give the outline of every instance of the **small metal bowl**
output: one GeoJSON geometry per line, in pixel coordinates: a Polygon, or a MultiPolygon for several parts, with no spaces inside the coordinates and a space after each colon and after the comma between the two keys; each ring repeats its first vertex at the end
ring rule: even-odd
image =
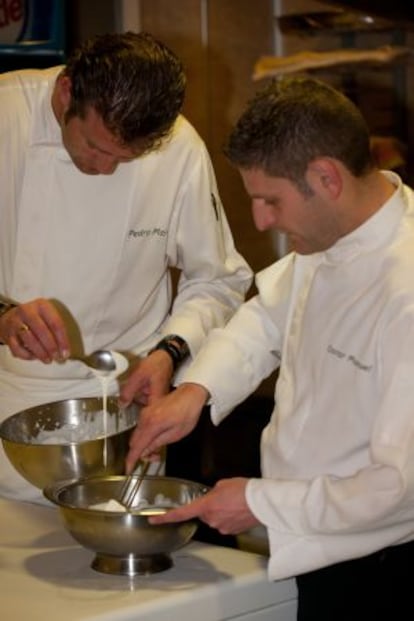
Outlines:
{"type": "Polygon", "coordinates": [[[165,510],[172,506],[186,504],[205,493],[206,487],[198,483],[170,477],[144,476],[130,511],[97,509],[90,506],[105,503],[119,497],[127,476],[98,477],[89,478],[82,481],[69,481],[46,488],[43,493],[47,499],[58,506],[66,529],[76,541],[96,554],[90,566],[98,572],[132,576],[164,571],[173,565],[171,553],[187,544],[197,530],[197,520],[189,520],[184,522],[159,525],[151,525],[148,520],[149,514],[165,510]]]}
{"type": "Polygon", "coordinates": [[[107,424],[106,433],[95,438],[77,442],[55,443],[45,443],[39,439],[42,431],[55,432],[65,426],[72,426],[87,429],[87,426],[101,425],[103,414],[103,400],[99,398],[81,398],[49,403],[25,410],[11,416],[0,424],[0,435],[6,455],[13,466],[28,482],[41,490],[56,482],[71,479],[77,479],[100,474],[119,474],[124,472],[124,462],[129,447],[128,443],[131,432],[136,423],[138,411],[136,405],[120,410],[116,397],[109,397],[107,403],[107,424]]]}

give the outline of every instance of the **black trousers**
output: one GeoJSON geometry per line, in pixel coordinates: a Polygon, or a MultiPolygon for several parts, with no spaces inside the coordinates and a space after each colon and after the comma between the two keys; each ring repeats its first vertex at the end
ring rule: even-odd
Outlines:
{"type": "Polygon", "coordinates": [[[298,588],[298,621],[414,621],[414,541],[408,543],[390,547],[365,557],[340,563],[298,576],[296,580],[298,588]]]}

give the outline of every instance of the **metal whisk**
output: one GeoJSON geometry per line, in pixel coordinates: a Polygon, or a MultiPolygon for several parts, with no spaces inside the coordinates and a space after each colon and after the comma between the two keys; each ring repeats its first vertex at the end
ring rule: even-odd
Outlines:
{"type": "Polygon", "coordinates": [[[132,506],[136,498],[138,491],[147,472],[151,461],[144,461],[142,466],[141,471],[138,475],[132,473],[126,477],[121,489],[119,496],[119,501],[128,511],[132,506]]]}

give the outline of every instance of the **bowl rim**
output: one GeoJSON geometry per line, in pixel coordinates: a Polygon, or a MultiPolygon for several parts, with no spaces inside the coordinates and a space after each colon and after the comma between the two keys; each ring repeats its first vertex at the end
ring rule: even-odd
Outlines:
{"type": "MultiPolygon", "coordinates": [[[[87,397],[71,398],[44,403],[24,409],[9,416],[0,422],[0,439],[5,442],[26,447],[33,446],[41,446],[58,447],[78,445],[86,445],[91,442],[102,441],[106,438],[110,438],[125,432],[129,432],[136,427],[136,419],[131,425],[126,427],[120,431],[116,431],[107,435],[101,435],[94,438],[82,441],[74,441],[51,443],[37,442],[35,436],[32,437],[33,441],[27,442],[10,438],[6,433],[6,428],[12,425],[13,421],[17,420],[23,415],[29,415],[38,411],[42,408],[50,408],[58,406],[61,404],[67,404],[71,402],[86,402],[90,403],[95,401],[103,404],[104,399],[100,396],[91,396],[87,397]]],[[[123,407],[124,410],[133,410],[137,417],[140,409],[137,403],[133,402],[127,406],[123,407]]],[[[108,395],[108,404],[117,403],[118,397],[114,395],[108,395]]],[[[102,411],[100,410],[86,410],[85,414],[102,411]]],[[[117,414],[117,412],[110,412],[108,409],[108,414],[112,416],[117,414]]]]}
{"type": "MultiPolygon", "coordinates": [[[[47,486],[42,490],[44,497],[58,507],[64,509],[74,509],[78,511],[86,511],[89,513],[92,511],[98,514],[115,515],[124,515],[119,511],[115,511],[95,509],[91,509],[88,507],[81,507],[75,504],[68,502],[62,502],[58,500],[58,496],[63,490],[68,489],[87,483],[94,483],[106,480],[123,480],[129,475],[95,475],[79,478],[62,480],[47,486]]],[[[160,475],[144,475],[143,481],[149,480],[154,481],[167,481],[184,484],[194,487],[199,489],[201,496],[208,492],[211,488],[204,484],[199,482],[177,477],[173,477],[160,475]]],[[[135,511],[132,507],[128,513],[139,515],[139,510],[135,511]]],[[[140,478],[138,473],[135,478],[140,478]]]]}

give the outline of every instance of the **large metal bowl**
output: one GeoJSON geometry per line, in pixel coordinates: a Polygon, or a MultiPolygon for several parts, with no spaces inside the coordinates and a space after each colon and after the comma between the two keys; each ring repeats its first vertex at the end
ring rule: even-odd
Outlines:
{"type": "Polygon", "coordinates": [[[0,435],[6,455],[13,466],[28,482],[41,489],[59,481],[82,478],[100,474],[119,474],[124,472],[124,463],[128,448],[129,437],[137,419],[137,407],[133,406],[120,410],[116,397],[109,397],[107,403],[107,424],[104,428],[106,433],[85,441],[61,443],[45,443],[39,439],[42,431],[53,432],[69,425],[75,428],[98,428],[97,423],[101,424],[103,413],[103,400],[99,398],[81,398],[49,403],[28,409],[11,416],[0,424],[0,435]]]}
{"type": "Polygon", "coordinates": [[[171,553],[187,544],[193,536],[197,528],[197,520],[161,525],[150,525],[147,515],[153,511],[143,509],[142,504],[157,510],[162,505],[166,506],[186,504],[206,492],[205,486],[194,482],[168,477],[144,476],[130,510],[126,512],[91,508],[91,506],[119,498],[126,476],[112,476],[110,477],[95,477],[80,481],[65,482],[46,488],[43,495],[58,506],[66,529],[78,543],[96,554],[90,566],[95,570],[105,573],[126,575],[149,574],[165,570],[173,565],[171,553]],[[160,497],[169,500],[165,505],[160,497]]]}

